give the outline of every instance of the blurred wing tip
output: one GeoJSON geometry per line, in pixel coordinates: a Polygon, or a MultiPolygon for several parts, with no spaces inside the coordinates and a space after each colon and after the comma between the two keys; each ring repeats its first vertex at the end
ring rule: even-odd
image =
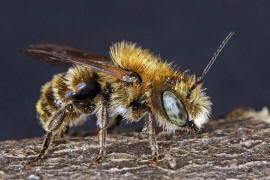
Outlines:
{"type": "Polygon", "coordinates": [[[27,55],[28,53],[29,55],[30,50],[28,49],[22,48],[18,48],[17,50],[22,53],[27,55]]]}

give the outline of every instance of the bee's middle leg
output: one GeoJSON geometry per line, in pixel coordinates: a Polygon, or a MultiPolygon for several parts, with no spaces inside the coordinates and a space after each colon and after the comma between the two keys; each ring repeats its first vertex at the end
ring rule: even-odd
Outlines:
{"type": "Polygon", "coordinates": [[[102,162],[106,155],[106,142],[107,134],[108,116],[108,110],[106,106],[106,103],[102,102],[104,103],[100,104],[100,109],[98,113],[97,114],[97,124],[100,129],[99,132],[99,143],[100,145],[99,154],[98,158],[93,162],[96,164],[102,162]]]}

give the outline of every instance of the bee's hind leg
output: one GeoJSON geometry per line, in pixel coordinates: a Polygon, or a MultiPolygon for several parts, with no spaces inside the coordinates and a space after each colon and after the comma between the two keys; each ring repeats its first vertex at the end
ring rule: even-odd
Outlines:
{"type": "Polygon", "coordinates": [[[58,110],[52,117],[47,126],[47,134],[45,135],[41,150],[38,156],[33,160],[27,162],[25,166],[25,168],[29,167],[36,162],[43,158],[46,153],[47,153],[49,148],[53,141],[57,130],[59,130],[60,126],[61,126],[68,115],[73,112],[73,105],[71,104],[67,104],[67,105],[58,110]]]}
{"type": "Polygon", "coordinates": [[[60,133],[60,137],[62,138],[69,135],[71,129],[69,125],[66,125],[65,129],[60,133]]]}
{"type": "Polygon", "coordinates": [[[40,160],[47,152],[54,139],[55,135],[55,133],[53,132],[47,132],[44,138],[41,150],[39,153],[39,155],[33,160],[27,162],[25,166],[25,168],[30,167],[34,163],[40,160]]]}

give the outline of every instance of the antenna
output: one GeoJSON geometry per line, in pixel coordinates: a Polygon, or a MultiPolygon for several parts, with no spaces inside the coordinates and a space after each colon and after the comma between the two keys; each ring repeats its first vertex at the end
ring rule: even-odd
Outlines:
{"type": "Polygon", "coordinates": [[[189,98],[191,94],[192,90],[194,90],[197,85],[203,82],[205,76],[208,72],[217,58],[218,56],[225,46],[235,33],[236,32],[230,32],[222,42],[219,46],[215,53],[214,54],[208,64],[205,68],[202,73],[197,79],[195,83],[193,85],[188,91],[186,98],[186,99],[190,99],[189,98]]]}

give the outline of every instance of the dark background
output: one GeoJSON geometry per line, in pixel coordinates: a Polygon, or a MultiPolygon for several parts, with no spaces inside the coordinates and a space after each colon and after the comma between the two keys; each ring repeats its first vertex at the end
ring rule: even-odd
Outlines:
{"type": "MultiPolygon", "coordinates": [[[[145,1],[141,0],[131,1],[122,0],[112,1],[33,1],[11,1],[1,2],[0,13],[0,21],[1,25],[0,34],[0,57],[1,61],[0,68],[1,93],[0,104],[1,109],[0,116],[0,140],[9,139],[17,139],[43,135],[44,132],[36,118],[35,105],[40,95],[40,87],[56,73],[65,71],[68,67],[53,67],[38,61],[31,60],[17,51],[18,47],[26,47],[30,44],[41,43],[52,43],[63,44],[108,56],[108,48],[114,42],[125,40],[136,42],[145,48],[149,49],[169,61],[173,61],[184,70],[188,69],[199,75],[210,59],[217,46],[232,29],[236,34],[226,47],[208,74],[204,87],[208,88],[207,92],[213,102],[213,116],[221,115],[229,112],[236,107],[252,107],[258,109],[270,105],[269,99],[270,85],[269,69],[270,61],[269,46],[270,22],[270,1],[225,0],[221,1],[206,0],[202,1],[145,1]]],[[[94,126],[94,121],[89,126],[94,126]]]]}

